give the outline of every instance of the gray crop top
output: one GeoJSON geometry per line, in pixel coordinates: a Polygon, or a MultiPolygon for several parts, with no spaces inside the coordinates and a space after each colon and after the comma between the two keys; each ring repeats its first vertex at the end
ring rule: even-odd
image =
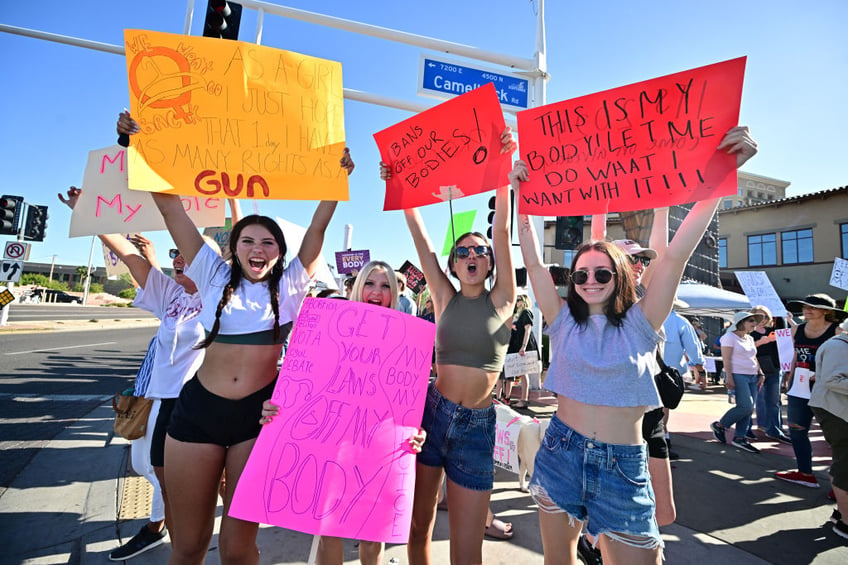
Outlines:
{"type": "Polygon", "coordinates": [[[653,379],[658,369],[655,356],[657,345],[662,339],[661,334],[652,327],[637,303],[628,310],[619,327],[613,326],[603,314],[589,316],[586,325],[579,325],[573,317],[567,304],[563,304],[558,315],[545,332],[550,336],[551,362],[545,382],[545,388],[558,394],[587,404],[623,407],[636,406],[656,407],[661,404],[653,379]]]}
{"type": "Polygon", "coordinates": [[[437,323],[435,348],[437,364],[466,366],[483,369],[488,372],[498,372],[502,369],[511,334],[510,322],[501,319],[492,303],[489,292],[485,291],[477,298],[468,298],[457,292],[442,313],[437,323]]]}

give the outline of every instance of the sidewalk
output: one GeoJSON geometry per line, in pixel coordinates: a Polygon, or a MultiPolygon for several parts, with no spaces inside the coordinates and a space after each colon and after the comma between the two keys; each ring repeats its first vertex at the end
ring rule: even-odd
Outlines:
{"type": "MultiPolygon", "coordinates": [[[[713,441],[707,425],[727,409],[726,396],[716,387],[705,393],[688,393],[671,420],[674,448],[681,456],[673,471],[678,512],[678,523],[663,529],[666,563],[720,563],[730,565],[785,563],[841,564],[848,562],[848,545],[824,526],[833,506],[825,498],[828,488],[822,434],[814,430],[815,467],[824,488],[810,489],[774,480],[771,474],[794,466],[790,447],[768,442],[757,442],[764,452],[756,456],[713,441]]],[[[109,405],[100,406],[52,440],[15,479],[0,500],[0,544],[3,563],[51,563],[108,564],[108,552],[119,545],[117,533],[126,541],[144,524],[145,505],[130,512],[120,506],[126,490],[138,487],[139,481],[127,478],[128,441],[112,436],[113,413],[109,405]],[[118,521],[122,514],[141,518],[118,521]]],[[[523,564],[543,563],[536,509],[528,495],[519,491],[516,476],[499,470],[491,503],[496,515],[514,524],[515,538],[506,542],[487,539],[484,544],[484,563],[523,564]]],[[[263,525],[258,537],[262,563],[306,563],[312,536],[263,525]]],[[[449,563],[448,514],[440,511],[434,535],[433,563],[449,563]]],[[[133,565],[166,563],[171,548],[167,543],[132,560],[133,565]]],[[[541,417],[551,415],[554,399],[534,393],[531,411],[541,417]]],[[[406,564],[405,546],[389,546],[385,562],[393,557],[406,564]]],[[[207,562],[218,565],[217,534],[211,542],[207,562]]],[[[346,563],[358,563],[353,542],[346,543],[346,563]]]]}

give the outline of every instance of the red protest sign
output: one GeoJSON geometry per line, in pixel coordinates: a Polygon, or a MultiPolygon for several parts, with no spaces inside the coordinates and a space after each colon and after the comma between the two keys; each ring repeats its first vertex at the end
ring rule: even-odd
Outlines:
{"type": "Polygon", "coordinates": [[[386,185],[384,210],[408,209],[488,191],[507,183],[507,174],[511,166],[510,154],[502,155],[500,137],[506,126],[494,86],[490,83],[450,100],[373,135],[383,160],[389,167],[393,175],[386,185]]]}
{"type": "Polygon", "coordinates": [[[518,209],[521,214],[558,216],[647,209],[691,202],[736,193],[735,157],[715,151],[726,131],[737,125],[746,57],[735,59],[520,112],[518,122],[521,156],[530,168],[530,180],[521,184],[518,209]]]}

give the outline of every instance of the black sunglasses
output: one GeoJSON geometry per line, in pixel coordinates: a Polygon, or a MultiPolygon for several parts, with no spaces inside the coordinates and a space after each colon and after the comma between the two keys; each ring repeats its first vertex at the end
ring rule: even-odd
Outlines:
{"type": "MultiPolygon", "coordinates": [[[[615,273],[608,269],[604,268],[600,268],[593,271],[595,281],[600,284],[605,284],[611,281],[615,273]]],[[[585,285],[588,281],[590,271],[582,270],[577,270],[571,273],[571,279],[575,285],[585,285]]]]}
{"type": "Polygon", "coordinates": [[[629,261],[630,259],[631,264],[635,265],[641,261],[643,267],[648,267],[651,262],[651,258],[646,256],[634,255],[628,255],[629,261]]]}
{"type": "Polygon", "coordinates": [[[483,245],[478,245],[476,246],[460,246],[456,247],[455,252],[457,258],[461,258],[463,259],[469,257],[471,251],[473,250],[476,256],[488,256],[489,252],[488,246],[483,245]]]}
{"type": "Polygon", "coordinates": [[[169,258],[173,260],[174,259],[180,255],[179,249],[173,248],[169,250],[169,258]]]}

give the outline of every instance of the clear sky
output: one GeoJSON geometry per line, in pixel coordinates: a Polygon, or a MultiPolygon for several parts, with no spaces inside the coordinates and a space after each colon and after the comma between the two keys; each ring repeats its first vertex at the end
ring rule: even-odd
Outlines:
{"type": "MultiPolygon", "coordinates": [[[[844,165],[848,116],[844,101],[848,83],[848,46],[843,38],[848,6],[843,0],[814,0],[803,5],[785,0],[689,2],[658,0],[646,3],[620,0],[602,2],[547,0],[548,102],[558,101],[744,55],[748,56],[740,122],[750,126],[761,152],[744,167],[746,171],[791,182],[789,196],[819,191],[848,184],[844,165]]],[[[0,157],[4,194],[21,195],[30,203],[50,206],[46,241],[33,244],[31,261],[81,265],[87,264],[91,238],[67,238],[70,213],[56,198],[56,193],[81,182],[88,151],[113,144],[116,116],[129,101],[124,57],[0,32],[2,131],[0,157]]],[[[537,3],[526,0],[429,0],[421,3],[402,0],[273,0],[278,4],[442,39],[529,59],[534,54],[537,3]]],[[[342,248],[344,224],[354,225],[352,246],[398,267],[406,259],[417,261],[401,212],[382,212],[384,187],[378,177],[379,155],[371,134],[409,117],[409,113],[353,101],[345,101],[346,138],[358,167],[350,180],[350,201],[340,204],[327,234],[325,257],[342,248]]],[[[434,54],[418,48],[266,15],[263,44],[342,62],[345,87],[402,99],[430,101],[416,96],[419,53],[434,54]]],[[[32,0],[3,3],[0,23],[122,46],[125,27],[182,33],[186,11],[185,0],[149,0],[143,3],[108,0],[32,0]]],[[[262,201],[258,211],[307,225],[316,204],[311,202],[262,201]]],[[[441,249],[450,215],[446,203],[422,209],[432,239],[441,249]]],[[[475,228],[485,230],[487,194],[455,201],[454,212],[479,208],[475,228]]],[[[240,39],[250,41],[255,33],[256,12],[245,10],[240,39]]],[[[165,231],[151,234],[165,266],[170,241],[165,231]]],[[[197,0],[192,34],[201,34],[206,0],[197,0]]],[[[98,247],[95,251],[95,266],[104,264],[98,247]]],[[[242,208],[249,213],[255,206],[246,201],[242,208]]]]}

